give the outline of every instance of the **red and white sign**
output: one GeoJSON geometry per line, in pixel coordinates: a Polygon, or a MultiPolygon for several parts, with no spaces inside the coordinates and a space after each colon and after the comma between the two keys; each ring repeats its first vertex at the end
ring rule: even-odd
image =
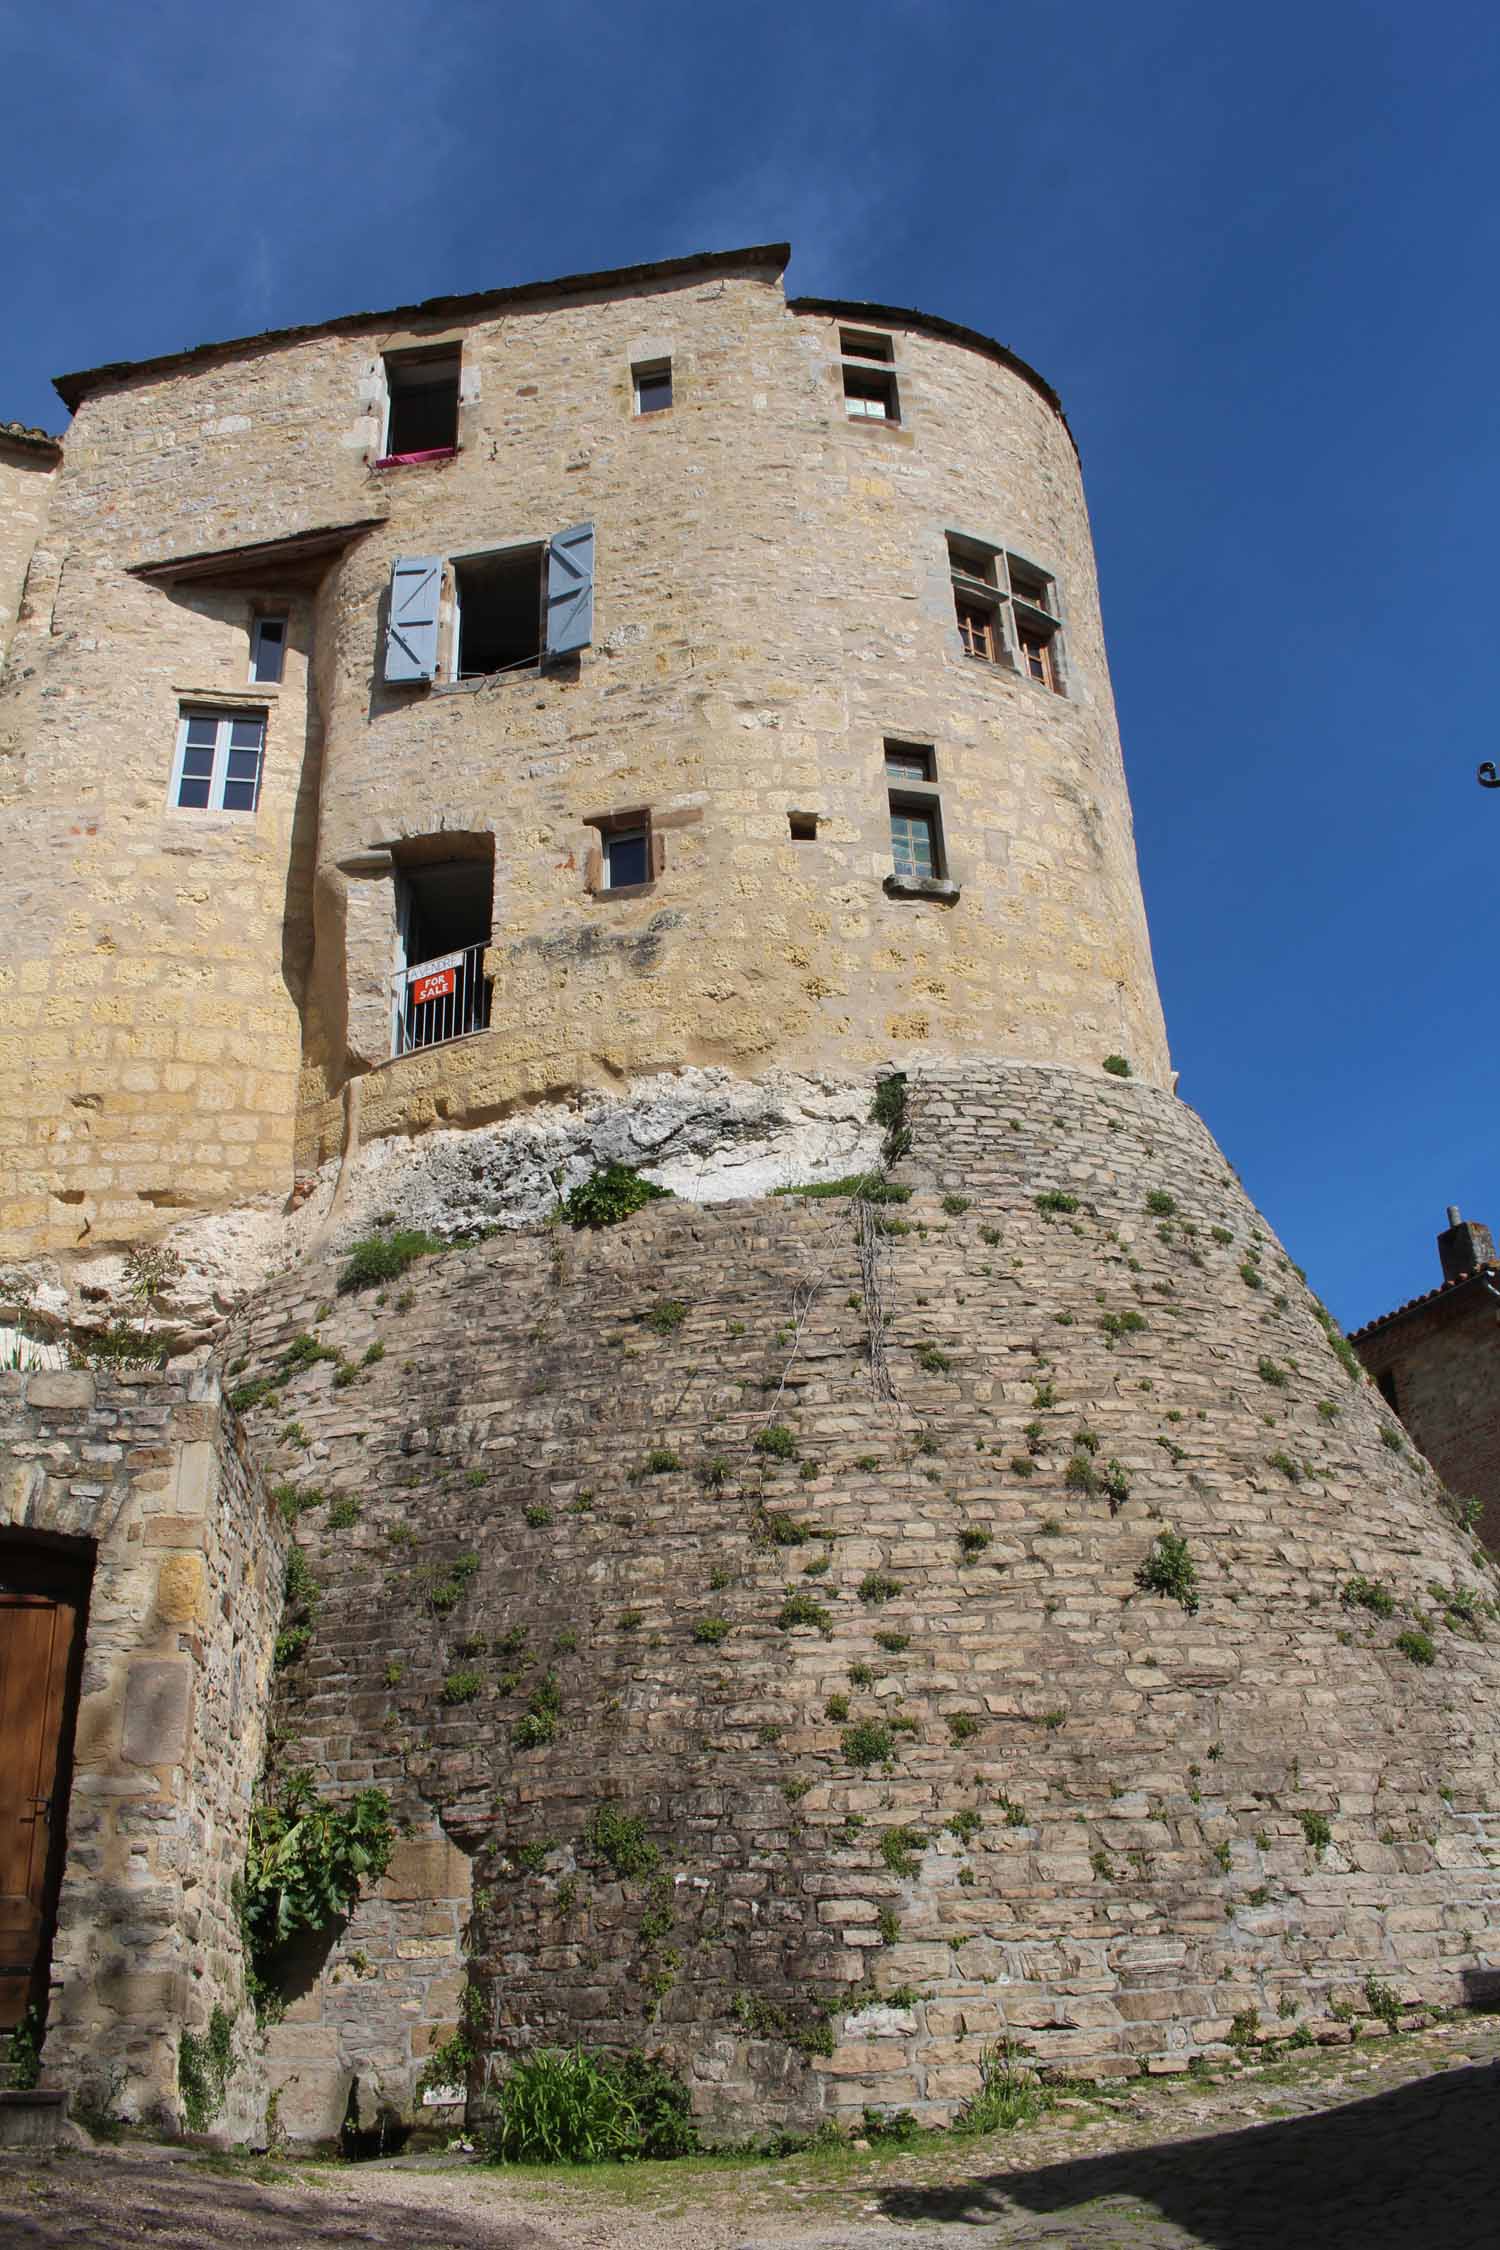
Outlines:
{"type": "Polygon", "coordinates": [[[409,973],[409,992],[412,1003],[418,1005],[452,995],[455,990],[457,970],[462,956],[455,954],[433,962],[425,963],[416,971],[409,973]]]}

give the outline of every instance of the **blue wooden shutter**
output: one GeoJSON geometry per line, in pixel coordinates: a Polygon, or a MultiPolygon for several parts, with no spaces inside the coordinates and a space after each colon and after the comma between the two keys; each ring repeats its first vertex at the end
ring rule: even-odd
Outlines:
{"type": "Polygon", "coordinates": [[[384,673],[387,682],[429,681],[435,677],[437,663],[439,609],[442,575],[442,559],[430,557],[397,557],[392,568],[384,673]]]}
{"type": "Polygon", "coordinates": [[[592,637],[595,528],[589,523],[567,529],[550,540],[547,561],[546,630],[545,653],[550,658],[572,653],[589,645],[592,637]]]}

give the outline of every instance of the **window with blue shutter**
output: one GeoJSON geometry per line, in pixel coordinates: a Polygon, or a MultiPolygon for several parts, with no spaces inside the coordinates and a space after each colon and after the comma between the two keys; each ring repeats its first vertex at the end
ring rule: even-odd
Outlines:
{"type": "Polygon", "coordinates": [[[592,523],[575,526],[555,536],[549,543],[547,565],[546,629],[545,654],[550,659],[577,652],[590,644],[592,637],[595,532],[592,523]]]}
{"type": "Polygon", "coordinates": [[[400,557],[394,562],[391,576],[384,673],[387,683],[432,681],[437,670],[439,613],[442,578],[442,559],[431,557],[400,557]]]}

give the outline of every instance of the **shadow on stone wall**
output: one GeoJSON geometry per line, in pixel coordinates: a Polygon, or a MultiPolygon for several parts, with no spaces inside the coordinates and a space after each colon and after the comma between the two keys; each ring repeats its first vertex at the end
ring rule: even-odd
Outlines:
{"type": "Polygon", "coordinates": [[[1011,2222],[1018,2240],[1036,2239],[1018,2228],[1023,2219],[1087,2214],[1097,2224],[1114,2215],[1099,2207],[1117,2202],[1120,2221],[1130,2224],[1144,2204],[1182,2232],[1169,2237],[1211,2250],[1358,2250],[1491,2250],[1496,2238],[1497,2153],[1495,2123],[1500,2067],[1490,2065],[1451,2071],[1310,2117],[927,2189],[894,2187],[879,2194],[879,2206],[888,2219],[965,2230],[1011,2222]]]}

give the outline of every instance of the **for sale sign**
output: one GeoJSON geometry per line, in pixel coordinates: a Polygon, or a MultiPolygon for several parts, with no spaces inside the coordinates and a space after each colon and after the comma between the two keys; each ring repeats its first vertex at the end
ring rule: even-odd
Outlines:
{"type": "Polygon", "coordinates": [[[437,971],[427,971],[416,978],[411,985],[411,998],[414,1004],[418,1005],[451,995],[455,991],[456,971],[452,967],[437,971]]]}

